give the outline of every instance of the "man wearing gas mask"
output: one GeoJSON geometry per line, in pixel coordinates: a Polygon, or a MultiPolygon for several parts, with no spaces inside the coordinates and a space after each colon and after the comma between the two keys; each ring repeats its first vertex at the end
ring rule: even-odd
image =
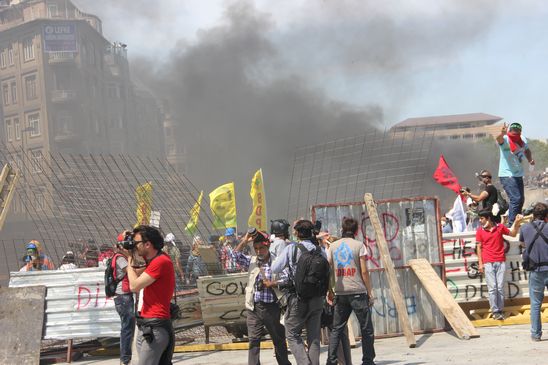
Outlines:
{"type": "Polygon", "coordinates": [[[272,258],[269,251],[270,243],[268,235],[251,227],[233,252],[234,258],[242,268],[247,268],[249,273],[245,300],[247,312],[247,325],[249,340],[248,365],[260,365],[260,341],[265,329],[269,334],[275,347],[275,354],[278,364],[283,365],[289,364],[287,347],[284,328],[280,323],[280,310],[277,300],[279,296],[274,289],[277,279],[272,273],[271,268],[272,258]],[[241,252],[249,242],[253,242],[254,255],[248,256],[241,252]]]}

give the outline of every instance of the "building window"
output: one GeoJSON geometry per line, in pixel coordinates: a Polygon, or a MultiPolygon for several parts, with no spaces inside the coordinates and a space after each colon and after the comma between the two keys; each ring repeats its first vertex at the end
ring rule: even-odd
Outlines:
{"type": "Polygon", "coordinates": [[[8,64],[11,66],[15,65],[14,64],[14,59],[13,46],[10,46],[8,49],[8,64]]]}
{"type": "Polygon", "coordinates": [[[33,60],[35,56],[34,53],[34,49],[33,38],[29,38],[24,40],[23,45],[23,58],[25,62],[28,61],[33,60]]]}
{"type": "Polygon", "coordinates": [[[34,74],[25,77],[25,89],[26,99],[29,100],[33,100],[37,98],[36,87],[36,74],[34,74]]]}
{"type": "Polygon", "coordinates": [[[12,104],[17,104],[17,86],[15,81],[12,81],[11,84],[11,100],[12,104]]]}
{"type": "Polygon", "coordinates": [[[7,49],[2,49],[0,52],[0,68],[6,68],[7,66],[7,49]]]}
{"type": "Polygon", "coordinates": [[[13,140],[13,128],[11,119],[6,119],[5,121],[6,135],[6,139],[9,143],[10,142],[13,140]]]}
{"type": "Polygon", "coordinates": [[[3,105],[5,106],[9,105],[10,98],[9,97],[9,85],[6,83],[2,85],[2,93],[3,105]]]}
{"type": "Polygon", "coordinates": [[[27,118],[29,127],[31,128],[30,135],[32,137],[40,136],[41,133],[40,128],[40,118],[39,113],[32,113],[34,114],[29,114],[27,118]]]}
{"type": "Polygon", "coordinates": [[[47,9],[48,13],[48,17],[50,18],[54,18],[58,16],[58,9],[57,4],[48,4],[48,8],[47,9]]]}
{"type": "Polygon", "coordinates": [[[42,154],[41,150],[33,150],[31,151],[32,165],[32,169],[33,173],[38,173],[42,172],[42,154]]]}
{"type": "Polygon", "coordinates": [[[66,110],[62,110],[58,112],[57,119],[57,134],[60,135],[66,135],[70,133],[72,128],[72,118],[71,114],[67,111],[66,110]]]}
{"type": "Polygon", "coordinates": [[[17,140],[21,140],[21,133],[20,122],[18,117],[14,117],[16,118],[13,118],[15,133],[15,139],[17,140]]]}

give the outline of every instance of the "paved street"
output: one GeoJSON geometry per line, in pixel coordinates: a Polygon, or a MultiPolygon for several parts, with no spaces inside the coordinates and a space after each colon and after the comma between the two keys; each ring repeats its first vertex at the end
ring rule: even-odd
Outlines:
{"type": "MultiPolygon", "coordinates": [[[[529,334],[529,325],[479,328],[480,338],[468,340],[460,340],[451,333],[445,333],[429,334],[416,336],[417,347],[413,349],[408,348],[403,337],[384,339],[376,341],[377,365],[419,365],[428,364],[437,365],[441,364],[462,365],[472,364],[501,365],[519,364],[530,365],[546,365],[548,361],[548,339],[538,342],[531,342],[529,334]]],[[[175,355],[173,364],[204,365],[218,364],[223,365],[247,365],[247,351],[224,351],[222,352],[196,353],[180,353],[175,355]]],[[[112,365],[120,363],[114,358],[103,358],[95,357],[72,363],[79,365],[112,365]]],[[[272,365],[277,364],[270,350],[263,350],[261,361],[262,365],[272,365]]],[[[361,355],[361,348],[355,348],[352,352],[354,365],[360,363],[361,355]]],[[[327,347],[322,347],[321,364],[325,363],[327,347]]],[[[294,362],[292,356],[290,360],[294,362]]]]}

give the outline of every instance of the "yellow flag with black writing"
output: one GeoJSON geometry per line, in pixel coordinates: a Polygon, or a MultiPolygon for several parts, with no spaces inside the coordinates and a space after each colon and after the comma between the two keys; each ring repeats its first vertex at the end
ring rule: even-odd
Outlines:
{"type": "Polygon", "coordinates": [[[139,186],[138,185],[135,191],[136,201],[137,202],[136,215],[137,221],[135,226],[142,225],[149,225],[150,223],[151,212],[152,204],[152,192],[153,188],[151,183],[148,182],[144,184],[139,186]]]}
{"type": "Polygon", "coordinates": [[[252,180],[251,185],[250,195],[253,203],[253,210],[248,220],[248,227],[254,227],[261,231],[266,232],[267,228],[266,205],[264,189],[264,183],[262,173],[262,169],[259,169],[255,174],[252,180]]]}
{"type": "Polygon", "coordinates": [[[185,231],[191,235],[192,235],[196,232],[201,205],[202,200],[203,196],[203,191],[201,191],[199,196],[198,199],[193,207],[190,212],[190,218],[188,223],[185,228],[185,231]]]}
{"type": "Polygon", "coordinates": [[[237,227],[237,221],[236,204],[234,187],[234,183],[232,182],[218,187],[209,194],[210,203],[210,207],[213,214],[213,228],[218,229],[223,229],[231,227],[237,227]]]}

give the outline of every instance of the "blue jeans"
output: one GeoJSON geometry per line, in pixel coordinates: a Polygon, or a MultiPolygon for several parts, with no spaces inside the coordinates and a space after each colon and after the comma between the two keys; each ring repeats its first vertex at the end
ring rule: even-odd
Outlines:
{"type": "Polygon", "coordinates": [[[544,290],[548,288],[548,271],[531,271],[529,274],[529,283],[530,309],[531,335],[532,337],[540,339],[542,335],[542,324],[540,314],[540,310],[544,297],[544,290]]]}
{"type": "Polygon", "coordinates": [[[524,203],[525,198],[524,191],[524,185],[522,177],[500,177],[500,180],[507,195],[509,200],[509,211],[508,215],[509,220],[507,224],[512,225],[515,219],[516,215],[521,213],[524,203]]]}
{"type": "MultiPolygon", "coordinates": [[[[336,295],[334,303],[334,310],[333,327],[329,339],[328,358],[326,364],[337,364],[337,352],[339,345],[339,341],[346,327],[351,312],[354,311],[360,324],[362,349],[362,365],[374,365],[375,352],[374,347],[374,332],[372,318],[372,314],[367,294],[356,294],[354,295],[336,295]]],[[[350,364],[349,359],[345,359],[345,363],[350,364]]]]}
{"type": "Polygon", "coordinates": [[[135,327],[134,301],[133,294],[126,294],[124,295],[117,295],[114,299],[116,311],[117,311],[120,317],[121,321],[120,344],[120,361],[124,364],[131,362],[132,353],[131,349],[135,327]]]}
{"type": "Polygon", "coordinates": [[[505,271],[506,267],[505,262],[494,262],[492,263],[488,262],[484,264],[485,280],[488,288],[489,300],[490,305],[492,313],[502,313],[504,306],[504,279],[505,271]]]}

